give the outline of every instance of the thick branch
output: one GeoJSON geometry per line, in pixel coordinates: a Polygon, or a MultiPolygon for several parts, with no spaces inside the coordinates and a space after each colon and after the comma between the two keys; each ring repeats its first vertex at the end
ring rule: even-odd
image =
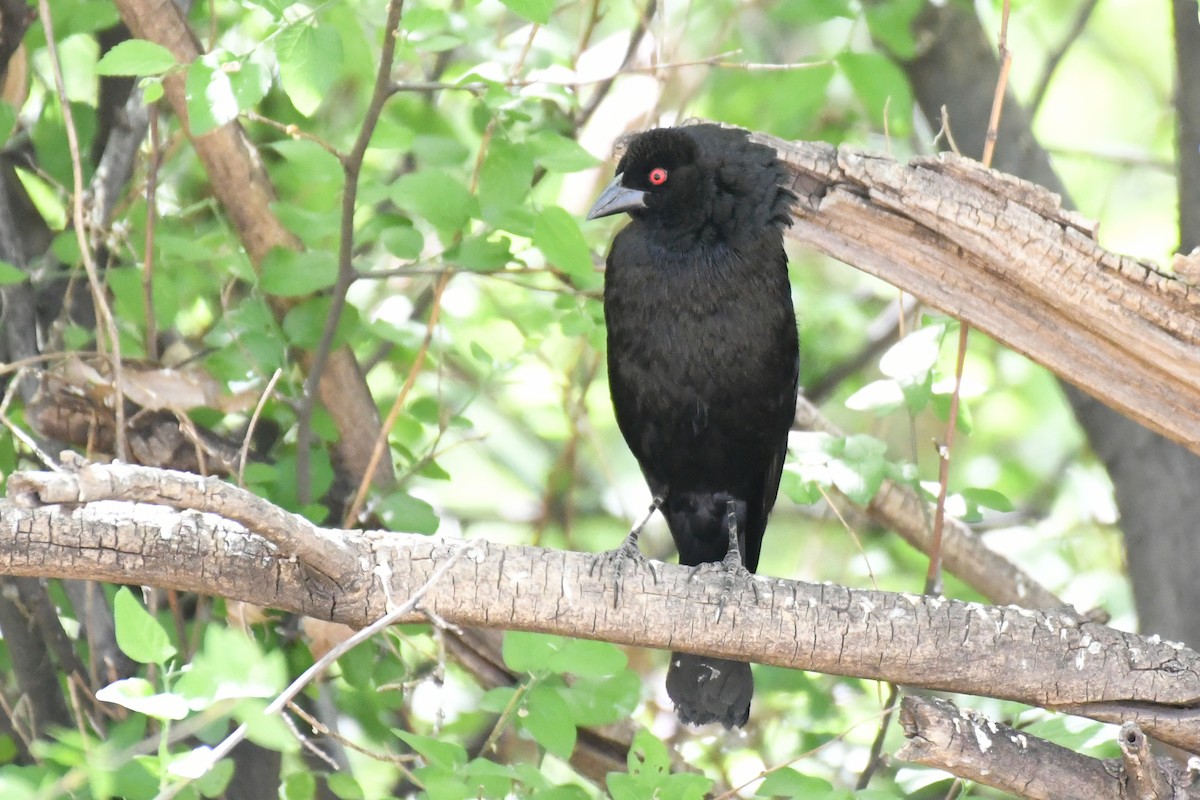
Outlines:
{"type": "Polygon", "coordinates": [[[540,631],[646,647],[692,651],[788,667],[1008,699],[1108,721],[1135,721],[1152,737],[1200,752],[1200,655],[1185,647],[1087,622],[1068,610],[1035,611],[759,577],[726,604],[719,620],[715,612],[723,591],[720,577],[696,578],[689,569],[668,564],[651,570],[628,565],[618,608],[613,608],[612,575],[593,571],[594,555],[389,533],[335,532],[346,552],[362,564],[354,579],[333,595],[312,592],[304,567],[243,527],[210,514],[107,501],[72,508],[53,506],[28,509],[0,503],[0,573],[132,582],[223,596],[363,627],[386,612],[390,598],[406,597],[457,549],[469,549],[425,600],[426,607],[448,622],[469,626],[540,631]]]}
{"type": "Polygon", "coordinates": [[[789,143],[760,135],[759,139],[776,147],[795,175],[795,189],[801,197],[789,235],[838,259],[888,281],[1026,355],[1115,408],[1200,454],[1200,290],[1157,271],[1154,265],[1106,251],[1096,243],[1091,223],[1061,207],[1058,197],[1037,186],[948,154],[900,164],[887,157],[819,143],[789,143]]]}
{"type": "Polygon", "coordinates": [[[1120,740],[1124,758],[1104,760],[1092,758],[991,720],[969,709],[961,710],[947,700],[909,696],[902,701],[900,721],[908,741],[896,755],[898,759],[946,770],[952,774],[1032,800],[1061,800],[1065,798],[1087,798],[1091,800],[1124,800],[1141,797],[1150,800],[1182,800],[1200,797],[1200,788],[1170,759],[1150,756],[1144,735],[1131,723],[1121,727],[1120,740]]]}

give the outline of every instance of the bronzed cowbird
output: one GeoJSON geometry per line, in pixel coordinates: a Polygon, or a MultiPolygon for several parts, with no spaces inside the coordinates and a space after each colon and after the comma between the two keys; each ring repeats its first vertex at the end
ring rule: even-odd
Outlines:
{"type": "MultiPolygon", "coordinates": [[[[727,575],[756,570],[767,518],[777,495],[790,424],[794,416],[798,374],[798,339],[782,236],[795,195],[784,186],[788,174],[771,147],[751,141],[746,131],[708,123],[644,131],[630,140],[613,179],[588,214],[589,219],[625,212],[632,220],[615,237],[608,256],[604,292],[610,388],[618,426],[641,467],[657,506],[665,516],[683,566],[718,562],[727,575]]],[[[742,726],[748,718],[753,683],[748,663],[672,652],[666,687],[683,722],[698,724],[720,721],[727,727],[742,726]]],[[[638,526],[617,552],[641,558],[636,542],[638,526]]]]}

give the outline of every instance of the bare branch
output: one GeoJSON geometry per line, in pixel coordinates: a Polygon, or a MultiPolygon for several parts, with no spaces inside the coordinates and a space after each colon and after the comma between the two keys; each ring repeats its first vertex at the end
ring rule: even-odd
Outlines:
{"type": "MultiPolygon", "coordinates": [[[[759,577],[716,612],[725,588],[719,578],[696,577],[690,569],[671,565],[626,568],[619,607],[613,608],[611,575],[593,569],[595,555],[382,532],[327,531],[359,565],[335,597],[314,594],[306,568],[240,525],[211,516],[140,504],[102,502],[71,508],[56,505],[28,509],[0,503],[0,573],[130,582],[212,594],[362,627],[384,615],[391,597],[408,597],[457,551],[467,550],[425,598],[425,607],[454,625],[539,631],[646,647],[679,650],[927,688],[996,697],[1109,721],[1136,721],[1150,736],[1192,751],[1200,751],[1200,653],[1155,637],[1139,636],[1087,621],[1067,608],[1040,611],[759,577]],[[948,663],[944,654],[951,650],[961,655],[948,663]]],[[[20,487],[44,480],[26,473],[9,479],[20,487]]],[[[300,528],[281,538],[300,541],[308,534],[300,528]]],[[[159,472],[140,468],[149,481],[159,472]]]]}
{"type": "Polygon", "coordinates": [[[299,516],[286,511],[251,493],[213,477],[203,477],[189,473],[115,464],[84,466],[75,471],[16,473],[10,478],[8,486],[11,496],[26,504],[74,504],[113,500],[153,503],[170,507],[218,514],[226,519],[239,522],[274,545],[280,553],[294,557],[338,583],[352,579],[359,562],[340,545],[336,537],[299,516]]]}
{"type": "Polygon", "coordinates": [[[1109,252],[1096,243],[1093,223],[1061,207],[1059,197],[1042,188],[949,154],[918,158],[904,165],[882,155],[817,143],[793,143],[759,135],[759,139],[776,147],[795,175],[794,188],[801,197],[789,235],[825,253],[887,281],[1024,354],[1128,416],[1200,454],[1200,290],[1161,272],[1154,264],[1109,252]]]}
{"type": "Polygon", "coordinates": [[[930,766],[1032,800],[1061,800],[1065,798],[1088,798],[1092,800],[1126,800],[1133,797],[1149,800],[1182,800],[1200,797],[1200,790],[1171,759],[1151,757],[1145,738],[1132,722],[1122,727],[1119,739],[1123,751],[1137,752],[1119,761],[1091,758],[987,718],[970,709],[961,710],[947,700],[910,696],[902,700],[900,720],[908,741],[896,755],[898,759],[930,766]]]}

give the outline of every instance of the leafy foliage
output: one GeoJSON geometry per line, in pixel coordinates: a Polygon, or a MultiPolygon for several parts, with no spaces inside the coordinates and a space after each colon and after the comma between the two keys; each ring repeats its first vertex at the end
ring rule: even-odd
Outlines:
{"type": "MultiPolygon", "coordinates": [[[[107,133],[100,78],[133,76],[150,103],[163,97],[163,80],[183,77],[191,137],[236,120],[245,127],[277,195],[271,209],[303,249],[275,248],[257,263],[213,195],[204,166],[165,103],[159,103],[156,214],[147,237],[146,153],[107,236],[103,273],[125,359],[162,355],[168,340],[230,396],[259,394],[279,374],[256,427],[266,436],[240,478],[274,503],[325,521],[332,510],[320,500],[345,489],[334,452],[342,436],[330,414],[314,409],[311,450],[297,448],[307,367],[321,346],[345,252],[354,278],[329,340],[355,353],[382,412],[405,398],[383,454],[397,475],[396,488],[371,495],[368,523],[398,532],[458,534],[595,551],[613,546],[647,494],[612,420],[604,377],[600,263],[614,227],[580,218],[608,173],[608,144],[625,130],[696,114],[788,137],[927,151],[932,135],[912,123],[912,93],[896,60],[914,56],[916,0],[662,3],[652,24],[642,26],[643,3],[531,0],[407,3],[396,32],[382,30],[382,2],[305,3],[283,0],[195,3],[188,20],[209,51],[190,65],[150,42],[127,40],[102,53],[98,36],[119,21],[109,0],[55,0],[50,11],[86,180],[96,177],[88,153],[107,133]],[[389,96],[367,141],[356,193],[345,216],[347,158],[364,122],[384,37],[396,36],[389,96]],[[624,65],[630,30],[645,28],[645,37],[624,65]]],[[[336,760],[306,759],[299,733],[263,707],[319,656],[301,622],[255,615],[220,600],[143,599],[109,587],[118,645],[136,665],[128,676],[96,687],[95,724],[57,729],[28,744],[0,733],[0,797],[153,797],[180,778],[199,776],[180,797],[220,797],[234,769],[212,749],[236,724],[281,761],[280,796],[307,800],[326,788],[338,797],[697,797],[738,786],[748,796],[867,798],[915,796],[936,776],[885,768],[866,792],[850,792],[876,731],[882,695],[866,683],[762,669],[752,726],[742,738],[680,731],[660,696],[662,657],[603,644],[508,632],[501,653],[514,683],[492,687],[445,657],[440,632],[409,626],[342,655],[332,673],[297,701],[306,714],[324,708],[353,747],[312,735],[336,760]],[[626,767],[588,782],[571,760],[585,728],[624,724],[634,733],[626,767]]],[[[1051,378],[1020,357],[973,335],[950,510],[997,529],[990,537],[1083,608],[1100,602],[1126,623],[1132,604],[1119,565],[1109,487],[1082,447],[1051,378]]],[[[797,435],[762,561],[776,575],[914,590],[924,566],[910,550],[875,530],[852,537],[820,510],[830,487],[865,505],[886,478],[930,490],[954,372],[954,323],[929,317],[828,390],[824,408],[851,436],[797,435]]],[[[1100,44],[1065,62],[1056,101],[1038,119],[1052,140],[1090,147],[1099,132],[1170,157],[1167,92],[1142,91],[1163,69],[1164,54],[1137,47],[1138,71],[1107,61],[1126,24],[1100,19],[1100,44]],[[1088,120],[1075,105],[1092,80],[1127,110],[1088,120]]],[[[35,26],[26,37],[36,78],[20,108],[0,106],[0,130],[21,124],[38,167],[15,170],[53,241],[45,268],[84,283],[78,240],[69,228],[72,175],[66,118],[54,95],[45,32],[35,26]]],[[[802,385],[814,387],[867,346],[867,332],[897,300],[895,290],[808,253],[794,253],[792,273],[802,334],[802,385]]],[[[1171,192],[1134,202],[1114,188],[1126,165],[1079,165],[1064,153],[1064,171],[1121,247],[1149,254],[1175,235],[1137,222],[1170,216],[1171,192]]],[[[1024,94],[1034,82],[1042,31],[1065,24],[1059,4],[1025,4],[1012,32],[1023,44],[1013,83],[1024,94]]],[[[223,406],[187,411],[185,421],[241,440],[251,411],[223,406]]],[[[55,327],[55,349],[92,351],[95,333],[77,320],[55,327]]],[[[30,451],[0,436],[0,474],[34,463],[30,451]]],[[[1095,733],[1039,725],[1068,744],[1088,742],[1095,733]]],[[[30,272],[0,262],[0,285],[17,286],[30,272]]],[[[656,556],[669,552],[664,530],[651,526],[645,538],[656,556]]],[[[89,612],[57,598],[69,631],[89,612]]],[[[7,642],[0,642],[0,675],[12,675],[7,642]]],[[[27,411],[18,397],[9,413],[21,425],[27,411]]],[[[971,589],[951,582],[948,593],[974,599],[971,589]]],[[[998,717],[1019,711],[985,704],[998,717]]]]}

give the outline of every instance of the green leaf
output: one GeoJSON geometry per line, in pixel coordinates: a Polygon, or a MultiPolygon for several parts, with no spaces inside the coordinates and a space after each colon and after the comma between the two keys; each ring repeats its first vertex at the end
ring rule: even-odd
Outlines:
{"type": "Polygon", "coordinates": [[[551,172],[560,173],[570,173],[596,166],[600,161],[575,141],[552,131],[541,130],[531,136],[528,142],[532,150],[534,160],[538,165],[551,172]]]}
{"type": "Polygon", "coordinates": [[[361,800],[366,796],[354,776],[345,771],[329,773],[325,778],[328,788],[341,800],[361,800]]]}
{"type": "Polygon", "coordinates": [[[624,669],[628,662],[625,653],[611,643],[591,640],[566,638],[562,639],[546,661],[544,668],[557,673],[570,673],[576,675],[590,677],[598,677],[615,675],[624,669]]]}
{"type": "Polygon", "coordinates": [[[286,297],[304,296],[333,285],[336,280],[338,267],[333,254],[309,251],[299,252],[281,247],[275,247],[267,255],[261,264],[260,287],[269,294],[286,297]]]}
{"type": "Polygon", "coordinates": [[[141,604],[127,587],[120,587],[114,599],[114,615],[116,639],[119,647],[125,654],[135,661],[146,664],[163,664],[177,653],[165,630],[158,622],[141,604]]]}
{"type": "Polygon", "coordinates": [[[771,15],[774,20],[796,26],[811,26],[837,18],[855,19],[855,14],[851,0],[786,0],[772,9],[771,15]]]}
{"type": "Polygon", "coordinates": [[[665,745],[652,734],[643,729],[636,734],[628,756],[628,773],[609,773],[606,777],[606,783],[613,800],[640,800],[651,797],[670,798],[674,800],[701,800],[712,786],[713,781],[701,775],[686,773],[672,774],[665,745]]]}
{"type": "Polygon", "coordinates": [[[250,59],[227,62],[224,69],[228,77],[233,95],[240,113],[250,109],[259,103],[265,96],[271,85],[271,73],[266,66],[250,59]]]}
{"type": "Polygon", "coordinates": [[[881,358],[879,364],[880,370],[885,376],[904,382],[915,382],[923,380],[936,363],[945,331],[946,326],[942,324],[934,324],[919,329],[909,334],[888,349],[881,358]]]}
{"type": "Polygon", "coordinates": [[[238,103],[228,74],[223,70],[209,63],[209,55],[195,61],[189,66],[185,83],[189,130],[193,136],[202,135],[235,119],[239,112],[238,103]]]}
{"type": "Polygon", "coordinates": [[[467,753],[464,747],[455,742],[444,741],[430,737],[416,734],[405,730],[393,729],[394,734],[425,759],[428,764],[444,771],[455,771],[467,764],[467,753]]]}
{"type": "Polygon", "coordinates": [[[513,259],[509,245],[511,241],[505,237],[495,239],[482,236],[470,236],[465,238],[458,245],[447,252],[446,259],[465,269],[476,271],[490,272],[502,269],[513,259]]]}
{"type": "Polygon", "coordinates": [[[460,181],[443,171],[434,169],[411,173],[400,178],[393,184],[390,194],[392,200],[401,208],[426,219],[440,231],[452,233],[463,228],[471,217],[477,213],[477,201],[460,181]]]}
{"type": "Polygon", "coordinates": [[[297,771],[285,778],[280,789],[280,800],[315,800],[317,787],[314,774],[306,771],[297,771]]]}
{"type": "Polygon", "coordinates": [[[574,217],[560,207],[551,206],[544,209],[537,217],[533,235],[533,243],[544,255],[548,263],[568,274],[582,289],[598,284],[598,276],[594,267],[589,249],[574,217]]]}
{"type": "Polygon", "coordinates": [[[381,500],[377,508],[377,512],[389,531],[395,531],[431,535],[437,531],[440,521],[432,506],[420,499],[400,491],[396,491],[381,500]]]}
{"type": "Polygon", "coordinates": [[[164,89],[161,80],[153,78],[146,78],[139,84],[143,92],[143,102],[147,105],[153,104],[159,100],[164,96],[164,89]]]}
{"type": "Polygon", "coordinates": [[[383,230],[380,234],[379,239],[380,243],[389,254],[398,259],[413,260],[419,257],[424,246],[424,239],[421,233],[410,224],[395,224],[383,230]]]}
{"type": "Polygon", "coordinates": [[[799,505],[811,505],[821,500],[822,496],[818,482],[802,479],[800,475],[787,468],[782,474],[780,487],[784,494],[793,502],[799,505]]]}
{"type": "Polygon", "coordinates": [[[187,698],[194,709],[206,708],[216,702],[233,699],[241,701],[272,698],[287,685],[287,667],[284,654],[279,650],[264,652],[253,638],[240,630],[210,626],[206,629],[202,647],[193,659],[190,670],[181,676],[174,686],[176,692],[187,698]]]}
{"type": "Polygon", "coordinates": [[[1013,511],[1014,506],[1011,500],[1000,492],[991,489],[975,488],[968,488],[961,492],[962,496],[971,503],[1005,513],[1013,511]]]}
{"type": "Polygon", "coordinates": [[[825,780],[805,775],[791,768],[785,767],[768,774],[756,792],[755,796],[790,798],[815,798],[832,790],[832,784],[825,780]]]}
{"type": "Polygon", "coordinates": [[[517,205],[524,202],[530,191],[534,169],[534,162],[526,148],[498,138],[491,143],[480,171],[478,195],[482,213],[486,216],[490,209],[517,205]]]}
{"type": "Polygon", "coordinates": [[[502,655],[508,668],[516,672],[536,672],[544,669],[547,662],[556,655],[563,645],[564,637],[546,634],[518,631],[506,631],[502,645],[502,655]]]}
{"type": "Polygon", "coordinates": [[[852,410],[861,411],[871,410],[880,413],[887,413],[903,406],[905,399],[903,388],[896,380],[888,379],[880,379],[867,384],[856,391],[844,401],[845,407],[852,410]]]}
{"type": "Polygon", "coordinates": [[[276,38],[275,49],[279,64],[283,89],[298,111],[306,117],[311,116],[323,100],[339,74],[343,56],[341,38],[332,27],[316,26],[306,21],[287,28],[276,38]]]}
{"type": "Polygon", "coordinates": [[[21,283],[27,280],[29,276],[26,272],[5,261],[0,261],[0,285],[5,285],[21,283]]]}
{"type": "Polygon", "coordinates": [[[834,457],[828,466],[830,476],[835,486],[855,503],[865,505],[874,497],[887,474],[888,466],[885,457],[886,443],[867,435],[860,434],[848,437],[832,448],[834,457]]]}
{"type": "Polygon", "coordinates": [[[548,23],[554,7],[554,0],[501,0],[510,10],[526,19],[543,25],[548,23]]]}
{"type": "Polygon", "coordinates": [[[518,716],[520,726],[530,733],[536,742],[549,752],[565,760],[569,759],[576,743],[577,729],[571,718],[570,710],[556,688],[544,685],[537,685],[525,695],[522,711],[518,716]]]}
{"type": "Polygon", "coordinates": [[[875,52],[859,53],[846,52],[839,55],[836,60],[874,124],[882,128],[886,124],[889,134],[894,137],[906,136],[911,125],[912,107],[912,92],[906,77],[891,59],[875,52]]]}
{"type": "Polygon", "coordinates": [[[890,0],[886,2],[864,3],[864,11],[869,30],[873,38],[890,50],[892,54],[902,59],[911,59],[916,53],[915,41],[912,30],[913,22],[925,3],[925,0],[890,0]]]}
{"type": "Polygon", "coordinates": [[[186,717],[190,710],[187,701],[179,695],[168,693],[160,694],[155,692],[153,685],[143,678],[134,677],[116,681],[96,692],[96,697],[101,701],[120,705],[138,713],[162,720],[180,720],[186,717]]]}
{"type": "Polygon", "coordinates": [[[29,170],[17,167],[15,171],[22,184],[38,212],[51,230],[59,231],[65,228],[68,216],[66,206],[54,187],[42,178],[29,170]]]}
{"type": "Polygon", "coordinates": [[[96,74],[108,76],[150,76],[162,74],[175,67],[177,63],[171,52],[164,47],[153,42],[140,39],[130,39],[115,45],[97,62],[96,74]]]}
{"type": "MultiPolygon", "coordinates": [[[[281,326],[291,345],[305,349],[314,349],[319,345],[332,304],[332,298],[327,295],[310,297],[287,311],[281,326]]],[[[346,302],[343,306],[334,335],[333,346],[337,347],[345,343],[357,328],[359,321],[358,308],[346,302]]]]}
{"type": "Polygon", "coordinates": [[[563,697],[571,711],[571,717],[577,726],[597,726],[613,723],[626,718],[635,710],[641,699],[642,682],[638,674],[631,670],[625,669],[614,675],[601,678],[576,677],[569,687],[563,689],[563,697]]]}
{"type": "Polygon", "coordinates": [[[0,141],[8,141],[15,128],[18,121],[18,112],[11,104],[4,100],[0,99],[0,141]]]}
{"type": "Polygon", "coordinates": [[[247,739],[265,748],[285,753],[296,752],[299,748],[299,742],[279,714],[265,714],[268,703],[267,698],[242,698],[232,706],[231,716],[234,720],[247,726],[247,739]]]}

